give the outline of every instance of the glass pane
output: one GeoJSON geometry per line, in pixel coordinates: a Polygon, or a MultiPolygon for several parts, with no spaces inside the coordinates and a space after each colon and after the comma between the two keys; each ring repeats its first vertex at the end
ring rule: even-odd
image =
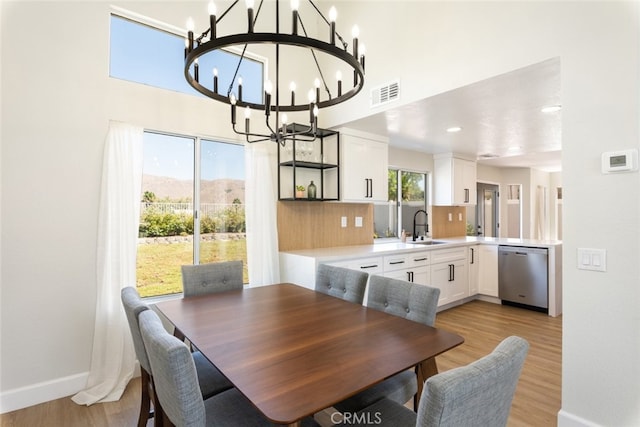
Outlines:
{"type": "Polygon", "coordinates": [[[245,197],[244,147],[240,145],[203,140],[201,144],[200,216],[200,263],[239,260],[243,260],[244,276],[244,282],[248,283],[247,259],[246,250],[245,197]]]}
{"type": "Polygon", "coordinates": [[[402,202],[401,207],[402,217],[401,226],[410,237],[414,231],[418,235],[423,235],[427,234],[427,219],[425,214],[418,214],[418,210],[426,210],[426,196],[425,192],[426,174],[420,173],[401,171],[401,184],[400,189],[402,202]],[[416,229],[413,228],[414,220],[415,216],[416,229]]]}
{"type": "Polygon", "coordinates": [[[374,204],[374,238],[379,238],[396,237],[398,228],[397,215],[397,200],[398,186],[397,184],[398,170],[388,169],[388,203],[378,203],[374,204]]]}
{"type": "Polygon", "coordinates": [[[193,202],[194,139],[144,132],[144,157],[140,227],[137,260],[137,287],[142,297],[182,292],[181,265],[193,263],[193,202]]]}
{"type": "MultiPolygon", "coordinates": [[[[184,60],[185,38],[177,35],[115,15],[111,15],[110,50],[110,76],[165,89],[202,96],[188,84],[184,76],[184,60]]],[[[229,86],[240,60],[240,55],[224,51],[218,51],[205,55],[199,59],[200,83],[213,91],[213,69],[217,67],[219,78],[218,92],[225,95],[232,91],[237,93],[237,77],[231,91],[229,86]]],[[[246,57],[242,59],[237,76],[243,78],[243,99],[257,103],[262,102],[263,86],[263,63],[246,57]]]]}

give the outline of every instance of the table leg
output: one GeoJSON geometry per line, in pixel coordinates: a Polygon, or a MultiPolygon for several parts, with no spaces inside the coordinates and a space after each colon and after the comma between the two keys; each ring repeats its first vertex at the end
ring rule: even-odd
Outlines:
{"type": "Polygon", "coordinates": [[[414,411],[417,412],[419,403],[423,388],[424,382],[430,377],[438,373],[435,357],[431,358],[423,361],[416,366],[417,384],[417,392],[414,398],[414,411]]]}

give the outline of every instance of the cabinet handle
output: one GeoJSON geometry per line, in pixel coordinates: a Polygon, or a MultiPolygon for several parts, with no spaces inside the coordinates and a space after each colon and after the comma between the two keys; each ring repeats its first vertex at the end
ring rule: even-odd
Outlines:
{"type": "Polygon", "coordinates": [[[424,257],[426,258],[422,258],[414,259],[414,262],[425,261],[429,258],[424,257]]]}
{"type": "Polygon", "coordinates": [[[373,265],[368,265],[362,266],[359,268],[364,269],[375,268],[379,266],[375,264],[373,265]]]}
{"type": "Polygon", "coordinates": [[[366,193],[365,198],[372,198],[373,194],[372,193],[372,179],[370,178],[365,178],[366,186],[366,193]]]}
{"type": "Polygon", "coordinates": [[[449,264],[449,282],[454,281],[454,266],[453,264],[449,264]]]}
{"type": "Polygon", "coordinates": [[[470,248],[471,254],[471,260],[470,264],[474,264],[474,248],[470,248]]]}
{"type": "Polygon", "coordinates": [[[408,271],[410,272],[407,272],[407,279],[408,281],[413,283],[414,281],[414,276],[412,271],[408,271]]]}
{"type": "Polygon", "coordinates": [[[469,203],[470,192],[469,189],[465,188],[464,191],[465,196],[464,197],[464,203],[469,203]]]}
{"type": "Polygon", "coordinates": [[[402,260],[404,261],[394,261],[388,263],[391,265],[403,264],[406,261],[402,260]]]}

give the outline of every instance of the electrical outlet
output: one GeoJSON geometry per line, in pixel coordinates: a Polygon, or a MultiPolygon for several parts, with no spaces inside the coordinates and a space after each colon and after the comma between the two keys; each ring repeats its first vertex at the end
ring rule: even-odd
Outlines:
{"type": "Polygon", "coordinates": [[[342,216],[341,219],[341,226],[342,228],[346,228],[347,226],[347,218],[346,216],[342,216]]]}
{"type": "Polygon", "coordinates": [[[364,218],[356,216],[358,217],[355,217],[355,227],[363,227],[363,219],[364,218]]]}

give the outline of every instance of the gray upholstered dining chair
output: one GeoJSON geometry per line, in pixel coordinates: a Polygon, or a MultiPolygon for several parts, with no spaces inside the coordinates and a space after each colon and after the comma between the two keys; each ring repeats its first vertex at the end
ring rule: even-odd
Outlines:
{"type": "Polygon", "coordinates": [[[525,339],[516,336],[512,336],[505,339],[488,355],[468,365],[437,374],[427,379],[424,386],[417,413],[389,399],[383,399],[355,414],[345,414],[342,426],[369,425],[361,424],[362,420],[375,419],[376,425],[398,427],[464,427],[487,426],[495,427],[506,426],[518,380],[530,345],[525,339]]]}
{"type": "MultiPolygon", "coordinates": [[[[369,291],[367,301],[368,307],[430,326],[434,325],[440,289],[401,280],[376,275],[372,275],[369,280],[369,291]]],[[[404,404],[414,397],[418,390],[416,373],[409,370],[405,370],[368,389],[334,405],[335,408],[342,412],[356,412],[383,398],[390,399],[400,404],[404,404]]]]}
{"type": "Polygon", "coordinates": [[[237,289],[243,289],[243,265],[242,261],[228,261],[224,262],[209,263],[196,265],[184,265],[181,267],[183,288],[183,293],[185,297],[189,297],[194,296],[237,289]]]}
{"type": "MultiPolygon", "coordinates": [[[[188,426],[203,426],[256,427],[273,425],[234,387],[204,400],[198,389],[197,373],[190,351],[184,342],[169,334],[164,328],[157,314],[149,309],[139,314],[141,333],[154,376],[155,387],[163,412],[163,425],[188,426]]],[[[303,426],[317,426],[314,420],[310,418],[303,421],[303,426]]]]}
{"type": "MultiPolygon", "coordinates": [[[[152,417],[151,406],[151,401],[153,397],[153,404],[156,414],[160,413],[159,409],[160,405],[153,387],[153,375],[147,352],[144,345],[139,325],[139,314],[150,309],[142,300],[134,287],[126,287],[121,290],[121,299],[133,339],[134,349],[141,368],[141,406],[138,421],[138,427],[146,426],[148,418],[152,417]]],[[[232,384],[199,352],[195,352],[190,354],[196,367],[200,392],[203,396],[208,397],[231,388],[232,384]]],[[[157,418],[155,423],[159,425],[157,418]]]]}
{"type": "Polygon", "coordinates": [[[359,304],[363,303],[368,277],[368,273],[325,264],[319,264],[316,271],[315,290],[319,292],[345,300],[359,304]]]}

